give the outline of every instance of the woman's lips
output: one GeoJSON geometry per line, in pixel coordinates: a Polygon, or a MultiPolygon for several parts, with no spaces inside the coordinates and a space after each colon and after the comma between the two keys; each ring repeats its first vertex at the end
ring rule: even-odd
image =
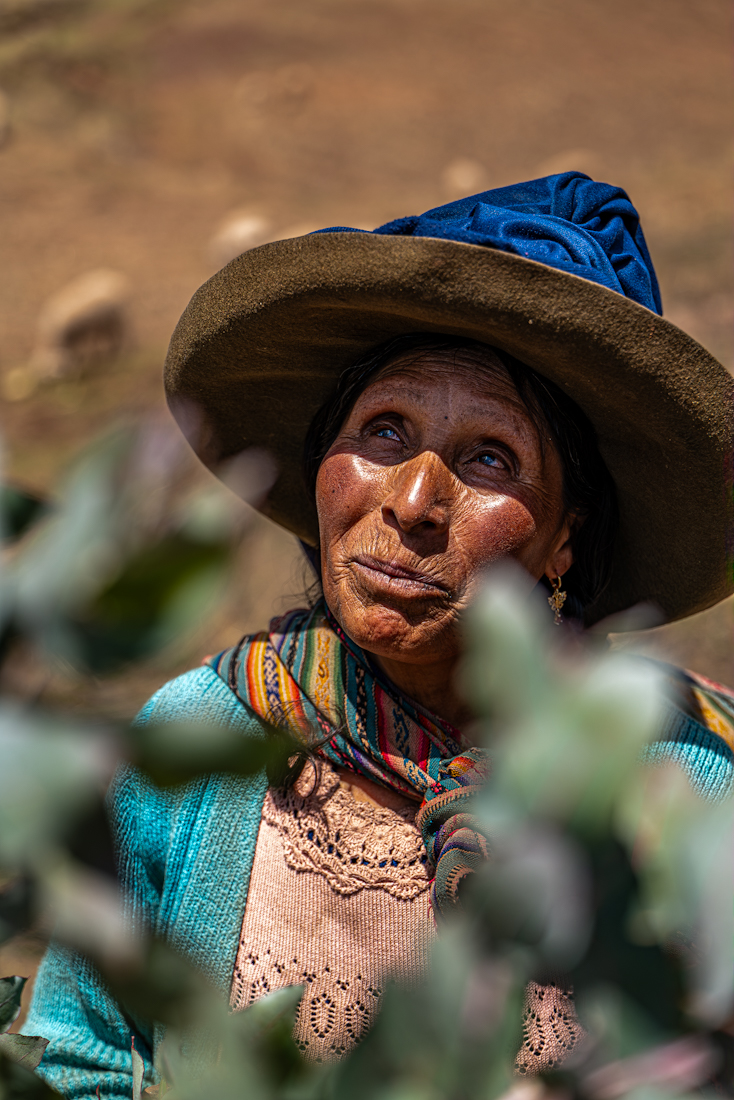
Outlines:
{"type": "Polygon", "coordinates": [[[373,582],[393,592],[400,592],[406,595],[412,594],[421,596],[434,595],[447,596],[450,590],[432,577],[393,561],[385,561],[366,555],[359,555],[353,559],[353,564],[373,582]]]}

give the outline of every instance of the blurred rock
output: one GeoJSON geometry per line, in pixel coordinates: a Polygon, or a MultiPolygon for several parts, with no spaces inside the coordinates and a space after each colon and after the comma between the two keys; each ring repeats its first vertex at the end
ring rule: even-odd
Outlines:
{"type": "Polygon", "coordinates": [[[282,66],[270,71],[253,71],[241,78],[235,90],[235,97],[245,114],[255,119],[271,115],[286,117],[299,113],[311,95],[314,87],[314,73],[312,67],[305,63],[295,63],[282,66]]]}
{"type": "Polygon", "coordinates": [[[77,278],[48,299],[42,308],[37,324],[37,341],[28,366],[29,375],[35,379],[59,378],[80,375],[95,369],[116,357],[128,342],[130,333],[127,311],[128,281],[122,274],[110,269],[96,269],[77,278]]]}
{"type": "Polygon", "coordinates": [[[2,397],[8,401],[21,401],[31,396],[36,387],[36,379],[31,374],[27,366],[13,367],[4,373],[2,380],[2,397]]]}
{"type": "Polygon", "coordinates": [[[223,220],[210,242],[208,251],[211,258],[220,268],[244,252],[273,239],[271,222],[261,214],[248,210],[238,210],[231,213],[223,220]]]}
{"type": "Polygon", "coordinates": [[[487,176],[485,168],[478,162],[469,158],[460,157],[453,160],[447,164],[441,175],[441,184],[448,200],[452,200],[461,198],[486,189],[487,185],[487,176]]]}

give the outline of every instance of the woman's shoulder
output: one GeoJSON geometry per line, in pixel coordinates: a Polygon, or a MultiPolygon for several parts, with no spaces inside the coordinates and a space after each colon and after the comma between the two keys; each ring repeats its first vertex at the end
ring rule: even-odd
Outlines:
{"type": "Polygon", "coordinates": [[[696,672],[670,665],[661,665],[666,680],[667,694],[671,703],[688,716],[718,735],[728,747],[730,751],[734,751],[734,691],[730,688],[707,678],[696,672]]]}
{"type": "Polygon", "coordinates": [[[695,788],[705,797],[716,799],[729,795],[734,787],[734,693],[730,688],[710,680],[697,673],[666,664],[656,662],[663,673],[665,689],[668,704],[659,737],[646,753],[648,760],[674,758],[684,768],[695,788]]]}
{"type": "MultiPolygon", "coordinates": [[[[133,763],[127,762],[118,767],[108,793],[108,805],[119,852],[123,880],[130,892],[141,895],[140,907],[154,913],[160,900],[151,882],[163,882],[165,869],[186,858],[193,836],[199,851],[202,836],[213,836],[213,850],[221,847],[225,837],[236,832],[236,822],[246,822],[256,830],[266,783],[265,775],[242,777],[223,774],[207,774],[173,787],[158,787],[133,763]]],[[[227,726],[245,736],[259,736],[264,726],[258,717],[206,663],[165,683],[140,710],[134,722],[138,728],[171,723],[198,727],[227,726]]]]}
{"type": "MultiPolygon", "coordinates": [[[[208,664],[203,664],[170,680],[151,696],[134,719],[133,725],[139,728],[168,724],[184,724],[198,727],[225,726],[246,736],[262,736],[265,726],[253,709],[246,704],[208,664]]],[[[118,767],[110,787],[108,799],[113,819],[130,817],[132,807],[136,818],[141,818],[147,812],[162,820],[176,814],[181,805],[188,805],[193,793],[204,786],[214,793],[225,780],[222,776],[203,777],[188,784],[168,789],[156,787],[134,764],[127,762],[118,767]]]]}
{"type": "Polygon", "coordinates": [[[260,726],[258,717],[208,664],[203,664],[167,682],[145,704],[136,717],[135,724],[140,725],[185,721],[190,722],[209,722],[229,725],[246,730],[260,726]]]}

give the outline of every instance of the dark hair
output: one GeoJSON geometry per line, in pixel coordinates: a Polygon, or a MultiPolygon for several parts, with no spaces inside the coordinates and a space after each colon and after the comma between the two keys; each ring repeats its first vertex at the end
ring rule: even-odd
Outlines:
{"type": "MultiPolygon", "coordinates": [[[[466,350],[485,355],[489,351],[502,363],[542,437],[546,429],[552,437],[563,465],[563,501],[566,511],[584,518],[573,534],[574,564],[564,577],[563,587],[568,593],[563,616],[582,619],[585,608],[597,599],[608,584],[618,520],[615,486],[599,451],[595,429],[580,407],[559,388],[505,351],[468,338],[426,333],[419,333],[394,338],[373,349],[342,373],[333,394],[315,416],[306,438],[304,460],[306,481],[313,496],[318,469],[357,399],[372,377],[396,358],[414,353],[416,361],[428,353],[466,350]]],[[[541,583],[550,590],[549,582],[544,577],[541,583]]]]}

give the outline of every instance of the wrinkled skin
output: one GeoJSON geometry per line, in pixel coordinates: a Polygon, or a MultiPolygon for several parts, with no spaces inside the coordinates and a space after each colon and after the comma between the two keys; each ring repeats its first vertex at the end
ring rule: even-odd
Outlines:
{"type": "Polygon", "coordinates": [[[328,605],[348,636],[372,655],[400,690],[459,727],[471,719],[453,686],[453,673],[461,650],[460,616],[477,592],[486,567],[509,556],[526,569],[530,588],[544,574],[551,579],[564,574],[572,563],[571,537],[576,518],[565,513],[562,501],[562,466],[552,439],[542,437],[504,368],[489,352],[483,363],[454,351],[395,359],[362,392],[319,469],[316,490],[320,534],[324,592],[328,605]]]}

